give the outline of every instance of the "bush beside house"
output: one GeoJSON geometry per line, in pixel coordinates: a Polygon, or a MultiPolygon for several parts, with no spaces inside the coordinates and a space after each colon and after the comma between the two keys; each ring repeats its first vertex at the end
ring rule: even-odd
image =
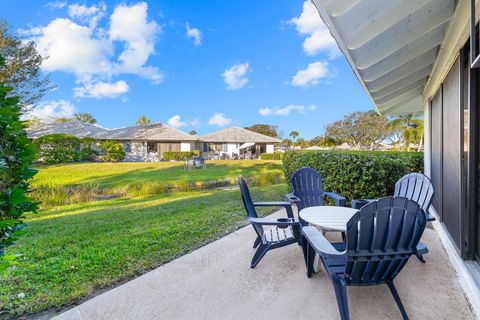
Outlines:
{"type": "Polygon", "coordinates": [[[198,150],[191,150],[193,151],[183,152],[178,152],[180,151],[174,152],[164,152],[163,155],[163,160],[168,161],[181,161],[187,159],[189,159],[195,156],[200,156],[202,151],[198,150]]]}
{"type": "Polygon", "coordinates": [[[102,161],[109,162],[119,162],[124,160],[126,154],[122,144],[119,143],[115,141],[105,141],[100,144],[100,148],[102,151],[102,161]]]}
{"type": "Polygon", "coordinates": [[[283,153],[277,152],[275,153],[269,153],[271,154],[263,153],[260,156],[261,161],[262,160],[282,160],[283,153]]]}
{"type": "Polygon", "coordinates": [[[87,138],[81,139],[72,135],[64,134],[49,134],[41,137],[35,140],[35,144],[38,150],[38,159],[47,164],[54,164],[94,160],[99,153],[91,147],[94,143],[93,139],[87,138]]]}
{"type": "Polygon", "coordinates": [[[291,189],[290,181],[291,175],[298,169],[304,167],[311,167],[318,171],[323,177],[323,187],[325,191],[335,192],[347,198],[347,204],[353,199],[370,198],[377,198],[392,195],[396,181],[404,175],[413,172],[423,172],[423,153],[417,152],[395,152],[341,151],[290,151],[285,153],[283,160],[285,177],[291,189]]]}

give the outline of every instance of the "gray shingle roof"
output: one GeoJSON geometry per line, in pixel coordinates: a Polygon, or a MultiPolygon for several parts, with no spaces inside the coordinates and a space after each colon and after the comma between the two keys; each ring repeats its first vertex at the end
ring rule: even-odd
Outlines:
{"type": "Polygon", "coordinates": [[[244,129],[239,127],[231,127],[215,132],[201,136],[200,140],[207,142],[223,142],[242,143],[246,142],[265,143],[274,143],[281,142],[281,140],[276,138],[271,137],[244,129]]]}
{"type": "Polygon", "coordinates": [[[89,137],[96,139],[129,140],[181,141],[194,141],[198,138],[167,125],[160,123],[155,123],[146,125],[136,126],[114,129],[106,129],[96,125],[87,124],[76,121],[57,124],[53,124],[27,129],[28,138],[36,138],[47,135],[57,133],[70,134],[80,138],[89,137]]]}
{"type": "Polygon", "coordinates": [[[87,137],[94,137],[99,134],[108,130],[99,126],[91,124],[88,124],[76,121],[72,121],[74,122],[69,122],[54,124],[45,125],[40,127],[27,128],[27,134],[29,138],[39,138],[39,137],[51,134],[58,134],[60,133],[73,135],[80,138],[87,137]]]}
{"type": "Polygon", "coordinates": [[[102,139],[125,140],[141,140],[164,141],[194,141],[198,139],[196,137],[162,123],[153,123],[153,124],[134,126],[116,129],[108,130],[99,133],[93,138],[102,139]]]}

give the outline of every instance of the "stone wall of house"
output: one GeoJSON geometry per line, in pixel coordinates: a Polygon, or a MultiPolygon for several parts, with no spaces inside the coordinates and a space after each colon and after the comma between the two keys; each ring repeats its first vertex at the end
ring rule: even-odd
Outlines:
{"type": "Polygon", "coordinates": [[[124,142],[123,145],[126,152],[126,155],[124,159],[125,162],[154,162],[159,161],[159,157],[157,152],[147,152],[147,142],[124,142]]]}

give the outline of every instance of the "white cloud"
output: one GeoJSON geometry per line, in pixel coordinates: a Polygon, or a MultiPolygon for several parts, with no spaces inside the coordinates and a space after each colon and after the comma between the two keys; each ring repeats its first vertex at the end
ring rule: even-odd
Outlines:
{"type": "Polygon", "coordinates": [[[335,73],[329,71],[329,66],[327,61],[318,61],[320,62],[309,63],[306,69],[300,70],[292,77],[291,85],[304,88],[315,86],[319,83],[321,79],[326,78],[330,78],[335,76],[335,73]]]}
{"type": "Polygon", "coordinates": [[[74,74],[78,83],[82,83],[84,88],[75,88],[75,95],[86,97],[112,97],[128,91],[128,86],[125,81],[113,83],[111,81],[112,76],[127,74],[134,74],[148,79],[155,83],[160,83],[164,78],[158,67],[147,65],[147,61],[154,52],[154,45],[157,34],[162,31],[155,21],[148,21],[147,16],[148,5],[143,1],[130,6],[122,4],[116,6],[110,17],[110,26],[106,29],[96,26],[106,12],[106,6],[103,1],[93,6],[87,6],[79,4],[72,4],[68,6],[68,13],[70,18],[56,18],[45,26],[38,26],[22,32],[36,43],[38,52],[45,58],[42,69],[48,72],[60,71],[74,74]],[[114,51],[118,48],[122,49],[119,54],[114,51]]]}
{"type": "Polygon", "coordinates": [[[209,119],[208,124],[213,125],[222,126],[226,126],[231,124],[232,123],[232,119],[226,117],[224,113],[216,113],[209,119]]]}
{"type": "Polygon", "coordinates": [[[115,69],[116,73],[120,72],[136,74],[151,80],[155,83],[159,83],[163,80],[163,76],[157,68],[152,66],[144,66],[150,55],[154,53],[154,44],[157,33],[161,32],[161,29],[155,21],[147,22],[147,12],[148,6],[144,1],[131,6],[121,4],[116,7],[110,18],[110,29],[109,31],[110,39],[120,41],[124,43],[124,50],[118,58],[120,63],[115,69]]]}
{"type": "Polygon", "coordinates": [[[106,9],[106,5],[104,2],[100,2],[96,7],[95,5],[89,6],[83,5],[75,3],[68,6],[68,15],[74,19],[78,19],[83,22],[88,22],[90,27],[91,28],[95,28],[99,20],[105,15],[106,9]]]}
{"type": "Polygon", "coordinates": [[[99,99],[102,98],[115,98],[119,96],[128,92],[129,88],[128,84],[125,81],[121,80],[113,83],[109,82],[100,82],[92,83],[88,81],[83,83],[83,87],[78,87],[74,88],[74,92],[75,96],[80,97],[91,97],[99,99]]]}
{"type": "Polygon", "coordinates": [[[62,1],[56,0],[57,1],[52,1],[45,4],[44,6],[51,9],[60,9],[64,8],[67,4],[67,2],[66,1],[62,1]]]}
{"type": "Polygon", "coordinates": [[[306,106],[304,105],[296,105],[290,104],[292,105],[288,105],[285,107],[276,107],[272,108],[268,107],[260,109],[258,112],[263,116],[287,116],[291,114],[289,113],[296,112],[300,114],[303,114],[309,111],[313,111],[317,109],[317,106],[313,105],[306,106]]]}
{"type": "Polygon", "coordinates": [[[87,27],[79,25],[69,19],[61,18],[57,18],[44,27],[38,27],[30,30],[30,34],[34,35],[33,39],[37,45],[37,49],[42,56],[46,58],[43,63],[42,67],[46,72],[60,71],[74,73],[77,77],[81,77],[85,75],[92,75],[109,73],[111,69],[111,64],[108,58],[112,51],[112,44],[105,39],[101,39],[94,37],[92,30],[87,27]]]}
{"type": "Polygon", "coordinates": [[[246,85],[249,80],[247,74],[249,70],[249,62],[244,62],[246,63],[236,64],[229,68],[225,70],[223,74],[224,80],[227,85],[227,89],[236,90],[241,88],[246,85]]]}
{"type": "Polygon", "coordinates": [[[46,101],[42,102],[36,107],[31,110],[27,116],[27,118],[38,118],[47,121],[51,120],[53,118],[57,118],[62,117],[67,118],[71,118],[77,110],[71,102],[60,99],[55,101],[46,101]]]}
{"type": "Polygon", "coordinates": [[[194,46],[198,46],[201,45],[202,39],[202,35],[199,29],[198,28],[190,27],[190,23],[186,23],[185,27],[186,27],[187,38],[192,38],[194,43],[194,46]]]}
{"type": "Polygon", "coordinates": [[[340,52],[334,39],[331,35],[327,27],[321,19],[315,6],[308,0],[303,3],[303,10],[300,16],[292,18],[289,23],[294,25],[299,34],[306,36],[303,46],[304,51],[309,55],[315,55],[322,52],[327,53],[330,59],[332,59],[338,56],[340,52]]]}
{"type": "Polygon", "coordinates": [[[177,128],[187,126],[195,126],[199,124],[198,120],[186,121],[182,121],[181,116],[177,114],[168,119],[167,123],[171,126],[177,128]]]}

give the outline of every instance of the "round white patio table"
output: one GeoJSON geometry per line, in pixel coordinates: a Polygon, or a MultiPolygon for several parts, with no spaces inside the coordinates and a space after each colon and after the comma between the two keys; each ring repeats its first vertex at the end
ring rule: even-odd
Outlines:
{"type": "Polygon", "coordinates": [[[345,232],[347,223],[351,218],[351,217],[359,210],[347,207],[331,206],[312,206],[301,210],[299,214],[301,218],[310,224],[314,225],[320,228],[324,231],[334,231],[345,232]]]}

